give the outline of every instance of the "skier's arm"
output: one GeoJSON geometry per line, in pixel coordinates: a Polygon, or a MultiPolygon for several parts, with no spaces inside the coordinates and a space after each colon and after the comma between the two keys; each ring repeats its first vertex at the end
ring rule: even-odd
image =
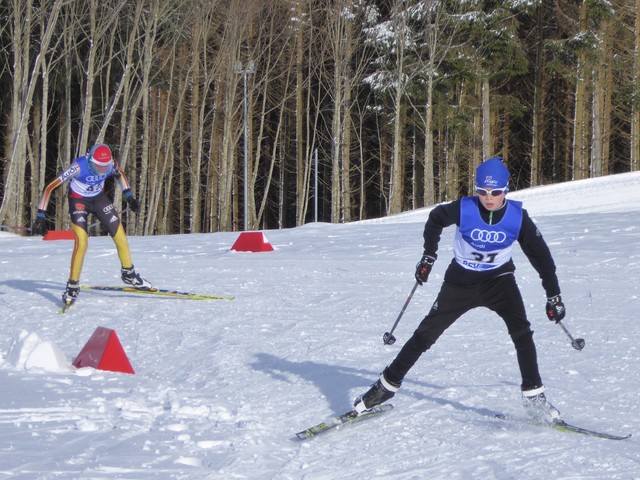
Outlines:
{"type": "Polygon", "coordinates": [[[126,198],[126,191],[130,191],[130,185],[126,176],[120,166],[118,162],[114,162],[114,171],[113,176],[115,176],[126,198]]]}
{"type": "Polygon", "coordinates": [[[440,205],[434,208],[430,213],[424,229],[423,238],[424,236],[424,251],[423,256],[427,256],[436,259],[438,247],[443,229],[454,224],[458,225],[460,221],[460,199],[456,201],[440,205]]]}
{"type": "Polygon", "coordinates": [[[129,207],[133,212],[138,213],[140,209],[140,204],[138,200],[133,196],[130,185],[126,176],[121,168],[117,162],[113,162],[115,163],[115,167],[113,175],[115,176],[122,190],[124,198],[127,203],[129,207]]]}
{"type": "Polygon", "coordinates": [[[80,167],[76,162],[72,162],[72,164],[63,172],[46,186],[43,192],[43,194],[38,205],[38,211],[42,212],[46,212],[47,207],[52,193],[57,187],[66,182],[70,180],[74,177],[78,175],[80,171],[80,167]]]}
{"type": "Polygon", "coordinates": [[[435,207],[430,213],[424,229],[424,250],[421,259],[416,265],[415,278],[417,283],[421,285],[426,282],[437,258],[437,252],[442,230],[446,227],[459,222],[460,216],[460,200],[435,207]]]}
{"type": "Polygon", "coordinates": [[[529,216],[526,210],[523,210],[523,216],[522,225],[518,241],[523,251],[536,271],[537,271],[542,281],[542,285],[548,298],[554,297],[560,294],[560,289],[558,279],[556,273],[556,267],[549,248],[537,227],[529,216]]]}

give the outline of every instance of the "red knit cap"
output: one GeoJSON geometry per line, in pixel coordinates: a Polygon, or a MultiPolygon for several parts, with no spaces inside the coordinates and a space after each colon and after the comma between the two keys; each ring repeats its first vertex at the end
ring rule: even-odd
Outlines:
{"type": "Polygon", "coordinates": [[[95,165],[100,166],[107,167],[113,163],[111,150],[107,145],[101,144],[97,144],[92,147],[90,154],[90,159],[95,165]]]}

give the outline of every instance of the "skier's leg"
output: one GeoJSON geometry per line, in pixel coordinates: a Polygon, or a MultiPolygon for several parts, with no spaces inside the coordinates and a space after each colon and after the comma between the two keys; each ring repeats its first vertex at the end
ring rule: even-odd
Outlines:
{"type": "Polygon", "coordinates": [[[477,305],[476,286],[456,285],[444,282],[438,295],[428,314],[421,322],[411,337],[402,348],[394,360],[385,370],[385,374],[390,381],[401,383],[405,376],[424,352],[430,348],[444,332],[448,328],[462,315],[477,305]]]}
{"type": "Polygon", "coordinates": [[[86,205],[81,199],[69,198],[69,211],[72,224],[71,227],[74,234],[74,247],[71,258],[69,278],[62,299],[64,303],[69,304],[74,303],[80,293],[79,280],[81,273],[86,252],[88,248],[88,244],[87,223],[88,213],[86,205]]]}
{"type": "Polygon", "coordinates": [[[75,237],[74,242],[74,248],[71,259],[69,280],[71,281],[78,282],[79,280],[83,265],[85,255],[88,248],[88,236],[86,230],[76,224],[72,224],[71,228],[72,228],[75,237]]]}
{"type": "Polygon", "coordinates": [[[119,224],[115,234],[112,238],[116,247],[118,255],[123,270],[124,269],[132,269],[133,267],[130,251],[128,243],[127,237],[121,224],[119,224]]]}
{"type": "Polygon", "coordinates": [[[483,296],[487,301],[486,306],[497,313],[504,321],[516,350],[518,364],[522,379],[521,390],[528,390],[541,387],[542,383],[537,362],[537,353],[530,322],[528,321],[521,293],[512,274],[500,277],[485,288],[487,288],[483,296]]]}
{"type": "Polygon", "coordinates": [[[392,398],[400,387],[405,376],[421,355],[433,345],[444,331],[476,303],[474,292],[475,288],[471,286],[463,286],[444,283],[429,313],[422,321],[412,336],[405,344],[395,359],[382,373],[377,381],[372,385],[368,391],[356,398],[354,408],[359,414],[392,398]]]}

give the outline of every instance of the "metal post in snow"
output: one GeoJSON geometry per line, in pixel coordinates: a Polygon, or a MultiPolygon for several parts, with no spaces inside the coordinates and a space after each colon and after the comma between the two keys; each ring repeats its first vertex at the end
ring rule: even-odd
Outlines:
{"type": "Polygon", "coordinates": [[[255,65],[253,60],[249,60],[246,68],[244,68],[241,61],[236,61],[236,73],[243,75],[243,117],[244,127],[243,132],[244,142],[244,223],[244,231],[248,231],[248,124],[247,83],[247,75],[255,72],[255,65]]]}
{"type": "Polygon", "coordinates": [[[318,151],[319,150],[315,149],[314,156],[315,171],[314,182],[314,222],[317,223],[318,221],[318,151]]]}

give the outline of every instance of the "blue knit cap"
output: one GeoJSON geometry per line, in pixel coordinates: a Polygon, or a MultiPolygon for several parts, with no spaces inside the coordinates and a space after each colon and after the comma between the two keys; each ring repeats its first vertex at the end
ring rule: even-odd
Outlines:
{"type": "Polygon", "coordinates": [[[500,157],[494,157],[485,161],[478,166],[476,172],[476,186],[483,188],[502,188],[507,186],[510,175],[508,170],[500,157]]]}

